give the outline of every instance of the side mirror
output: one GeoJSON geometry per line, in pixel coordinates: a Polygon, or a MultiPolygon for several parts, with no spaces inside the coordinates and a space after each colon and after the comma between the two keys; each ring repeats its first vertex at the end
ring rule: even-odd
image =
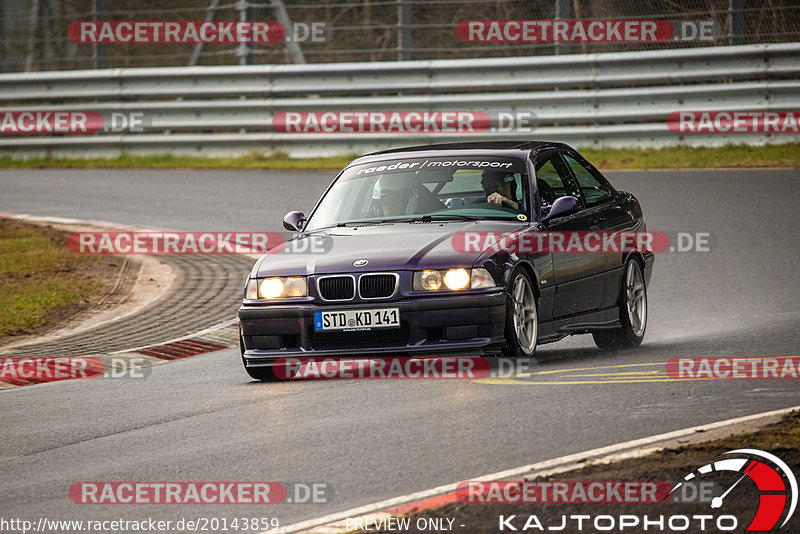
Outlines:
{"type": "Polygon", "coordinates": [[[283,227],[288,230],[297,232],[301,231],[302,224],[306,221],[305,217],[303,213],[299,211],[291,211],[286,214],[283,219],[283,227]]]}
{"type": "Polygon", "coordinates": [[[579,204],[579,200],[573,196],[565,196],[556,199],[547,215],[543,218],[542,222],[567,214],[575,210],[579,204]]]}

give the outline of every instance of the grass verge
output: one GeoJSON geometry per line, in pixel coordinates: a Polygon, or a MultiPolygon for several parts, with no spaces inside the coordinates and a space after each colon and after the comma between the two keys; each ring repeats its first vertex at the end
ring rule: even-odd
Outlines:
{"type": "Polygon", "coordinates": [[[87,268],[96,272],[96,263],[99,259],[74,255],[67,250],[65,237],[51,228],[28,225],[9,219],[0,219],[0,338],[21,333],[42,325],[50,319],[64,319],[69,306],[85,303],[85,299],[100,289],[103,284],[99,279],[87,275],[87,268]]]}
{"type": "Polygon", "coordinates": [[[47,157],[24,160],[19,160],[8,158],[0,158],[0,167],[9,169],[22,168],[138,168],[161,169],[278,169],[296,170],[341,169],[358,155],[323,158],[293,159],[281,153],[267,156],[252,154],[240,157],[208,158],[196,156],[157,155],[147,156],[124,155],[109,159],[64,159],[47,157]]]}
{"type": "MultiPolygon", "coordinates": [[[[700,147],[632,148],[628,149],[592,148],[581,149],[581,153],[598,167],[608,169],[645,168],[705,168],[800,167],[800,143],[789,143],[755,147],[744,145],[727,145],[720,147],[700,147]]],[[[341,169],[357,155],[303,159],[292,159],[285,154],[278,153],[267,156],[254,154],[238,157],[213,158],[167,155],[140,156],[124,155],[110,159],[75,159],[41,158],[22,160],[0,157],[0,168],[12,169],[33,168],[144,168],[161,169],[165,168],[208,169],[281,169],[292,170],[341,169]]]]}
{"type": "Polygon", "coordinates": [[[629,149],[596,149],[590,148],[581,150],[582,154],[597,167],[609,169],[644,168],[741,168],[764,167],[784,167],[791,168],[800,167],[800,143],[768,145],[758,147],[743,145],[727,145],[720,147],[677,147],[629,149]]]}

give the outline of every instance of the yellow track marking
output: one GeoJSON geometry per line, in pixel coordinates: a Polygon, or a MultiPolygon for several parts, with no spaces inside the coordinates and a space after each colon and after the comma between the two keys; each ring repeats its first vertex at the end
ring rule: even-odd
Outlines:
{"type": "Polygon", "coordinates": [[[476,382],[494,385],[572,385],[595,384],[611,384],[657,382],[695,381],[718,380],[717,378],[671,378],[666,373],[666,367],[667,361],[654,362],[560,369],[522,373],[506,377],[489,377],[476,380],[476,382]],[[661,370],[631,370],[607,373],[590,373],[595,371],[647,366],[662,366],[661,370]],[[608,377],[607,379],[589,380],[572,380],[580,377],[608,377]],[[529,378],[545,377],[545,374],[551,376],[554,380],[525,380],[529,378]],[[585,371],[589,373],[576,374],[585,371]],[[554,376],[552,375],[567,375],[565,376],[554,376]]]}

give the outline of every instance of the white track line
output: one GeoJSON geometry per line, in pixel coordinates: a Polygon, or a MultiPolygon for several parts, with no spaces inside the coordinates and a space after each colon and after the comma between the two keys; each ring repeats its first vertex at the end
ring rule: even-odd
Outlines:
{"type": "MultiPolygon", "coordinates": [[[[533,472],[561,467],[571,464],[583,464],[590,460],[602,460],[602,457],[613,455],[613,461],[641,455],[637,449],[642,447],[695,434],[700,431],[707,431],[787,413],[796,410],[800,410],[800,406],[796,406],[777,410],[745,416],[679,430],[590,450],[473,478],[473,480],[490,481],[516,477],[533,472]],[[630,454],[619,454],[625,452],[630,454]]],[[[276,530],[265,531],[259,534],[286,534],[299,532],[346,519],[380,511],[397,506],[449,493],[456,491],[459,481],[426,490],[373,503],[282,527],[276,530]]]]}

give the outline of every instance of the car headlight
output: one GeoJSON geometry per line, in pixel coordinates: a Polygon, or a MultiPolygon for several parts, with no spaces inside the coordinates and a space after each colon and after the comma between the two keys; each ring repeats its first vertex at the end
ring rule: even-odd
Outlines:
{"type": "Polygon", "coordinates": [[[454,269],[431,270],[418,271],[414,273],[413,288],[416,291],[430,291],[449,290],[456,291],[469,288],[472,289],[494,287],[495,283],[491,275],[486,269],[482,268],[467,269],[465,268],[452,268],[454,269]]]}
{"type": "Polygon", "coordinates": [[[489,271],[484,268],[475,268],[471,270],[471,289],[494,287],[496,284],[489,271]]]}
{"type": "Polygon", "coordinates": [[[467,288],[470,283],[470,274],[465,268],[459,268],[457,269],[450,269],[445,272],[443,280],[446,287],[452,290],[458,290],[467,288]]]}
{"type": "Polygon", "coordinates": [[[304,297],[308,294],[306,277],[271,277],[260,279],[252,278],[248,279],[245,290],[245,299],[253,300],[260,299],[270,299],[283,298],[304,297]]]}
{"type": "Polygon", "coordinates": [[[414,290],[425,290],[434,291],[440,289],[442,284],[442,273],[437,270],[426,270],[415,274],[414,285],[414,290]]]}
{"type": "Polygon", "coordinates": [[[284,292],[284,281],[280,278],[266,278],[259,283],[259,297],[269,299],[278,298],[282,296],[284,292]]]}

